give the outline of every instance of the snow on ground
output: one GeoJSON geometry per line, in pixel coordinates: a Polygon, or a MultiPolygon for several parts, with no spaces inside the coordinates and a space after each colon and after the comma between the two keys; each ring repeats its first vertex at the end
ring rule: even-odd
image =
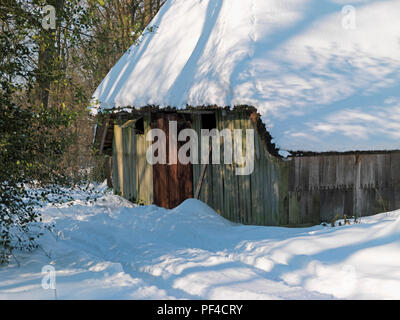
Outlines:
{"type": "Polygon", "coordinates": [[[125,53],[96,90],[93,98],[104,108],[153,105],[184,107],[188,104],[194,106],[213,104],[224,106],[247,104],[257,107],[278,146],[284,150],[334,151],[399,149],[400,133],[400,0],[172,0],[168,0],[151,23],[156,32],[146,32],[138,46],[134,45],[125,53]]]}
{"type": "Polygon", "coordinates": [[[55,223],[54,233],[46,231],[40,242],[40,247],[32,253],[15,253],[19,266],[14,258],[8,266],[0,267],[0,299],[248,299],[383,299],[400,298],[400,211],[393,212],[362,219],[361,223],[336,228],[320,226],[298,229],[238,225],[223,219],[204,203],[191,199],[172,211],[152,206],[136,206],[117,196],[107,193],[93,205],[79,199],[68,205],[57,207],[49,205],[43,209],[45,223],[55,223]],[[42,289],[42,267],[46,265],[52,265],[56,271],[56,291],[42,289]]]}

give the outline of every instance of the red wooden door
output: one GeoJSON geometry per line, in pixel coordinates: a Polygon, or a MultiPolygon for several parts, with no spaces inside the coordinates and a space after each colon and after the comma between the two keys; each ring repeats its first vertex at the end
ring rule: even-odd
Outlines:
{"type": "MultiPolygon", "coordinates": [[[[153,188],[154,204],[158,206],[170,209],[175,208],[185,200],[189,198],[193,198],[193,187],[192,164],[184,165],[178,162],[177,164],[169,164],[169,121],[177,121],[178,131],[178,136],[180,131],[186,128],[190,128],[190,124],[182,114],[170,113],[155,113],[152,116],[151,128],[156,129],[162,129],[166,134],[167,164],[157,164],[153,166],[153,188]]],[[[185,143],[186,142],[178,142],[178,148],[185,143]]]]}

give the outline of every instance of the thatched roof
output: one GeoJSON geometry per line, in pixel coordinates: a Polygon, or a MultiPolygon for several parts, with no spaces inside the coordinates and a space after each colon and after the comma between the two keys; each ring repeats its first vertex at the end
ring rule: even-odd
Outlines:
{"type": "Polygon", "coordinates": [[[168,0],[150,26],[156,31],[144,34],[138,46],[132,46],[110,72],[95,92],[94,99],[103,110],[116,107],[157,105],[184,108],[188,105],[207,105],[230,106],[246,104],[256,106],[279,148],[287,150],[334,151],[400,149],[400,43],[398,30],[400,30],[400,2],[396,0],[378,1],[374,0],[354,1],[322,0],[168,0]],[[345,3],[355,7],[343,7],[345,3]]]}

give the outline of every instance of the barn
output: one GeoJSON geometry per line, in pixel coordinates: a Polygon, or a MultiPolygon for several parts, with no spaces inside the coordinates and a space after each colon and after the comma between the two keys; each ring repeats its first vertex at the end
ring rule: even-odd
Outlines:
{"type": "MultiPolygon", "coordinates": [[[[399,3],[395,1],[365,1],[357,6],[343,6],[340,2],[324,0],[313,6],[310,1],[270,0],[168,0],[150,25],[156,31],[144,34],[139,44],[131,47],[113,68],[94,93],[92,109],[100,121],[95,134],[99,150],[110,157],[113,187],[115,192],[134,202],[174,208],[187,198],[198,197],[227,219],[246,224],[292,226],[312,225],[344,216],[365,216],[400,208],[400,44],[392,26],[398,24],[399,3]],[[150,164],[146,156],[153,142],[146,138],[152,129],[162,129],[169,137],[171,121],[177,123],[177,134],[189,128],[202,137],[202,130],[254,130],[254,169],[249,175],[236,175],[237,163],[174,163],[150,164]],[[369,22],[372,13],[381,28],[377,32],[369,22]]],[[[243,150],[247,150],[250,142],[242,135],[243,150]]],[[[198,153],[203,149],[200,141],[198,153]]]]}

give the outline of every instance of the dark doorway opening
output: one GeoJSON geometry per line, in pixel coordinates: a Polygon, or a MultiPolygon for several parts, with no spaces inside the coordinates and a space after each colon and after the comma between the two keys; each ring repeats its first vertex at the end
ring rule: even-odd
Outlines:
{"type": "Polygon", "coordinates": [[[218,128],[217,127],[216,122],[216,118],[215,113],[206,113],[208,114],[203,114],[201,115],[202,129],[206,129],[210,130],[218,128]]]}
{"type": "Polygon", "coordinates": [[[142,117],[138,119],[135,124],[135,133],[138,134],[144,134],[144,118],[142,117]]]}

